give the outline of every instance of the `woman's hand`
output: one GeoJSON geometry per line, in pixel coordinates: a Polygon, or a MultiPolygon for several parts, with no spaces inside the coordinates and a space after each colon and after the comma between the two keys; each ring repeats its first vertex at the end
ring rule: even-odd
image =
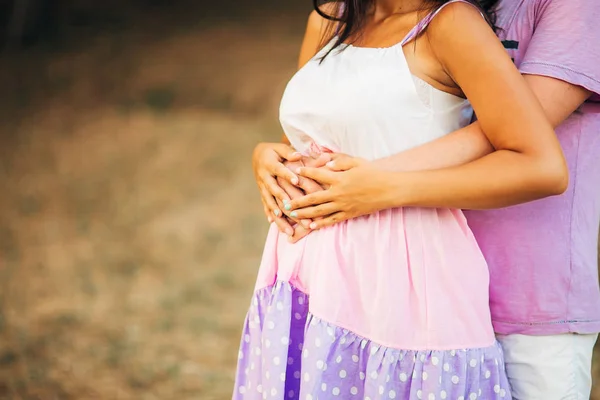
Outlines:
{"type": "MultiPolygon", "coordinates": [[[[297,187],[284,179],[277,177],[276,179],[277,183],[285,192],[290,200],[304,196],[305,194],[312,193],[323,190],[323,188],[317,183],[307,178],[302,177],[298,177],[298,183],[297,187]]],[[[300,223],[307,228],[309,227],[311,220],[299,220],[290,215],[290,212],[285,209],[288,202],[277,199],[277,204],[280,210],[282,210],[283,215],[280,217],[283,219],[287,218],[291,224],[300,223]]],[[[285,167],[293,171],[306,165],[302,160],[297,162],[284,162],[285,167]]]]}
{"type": "MultiPolygon", "coordinates": [[[[308,219],[298,219],[293,211],[288,211],[290,208],[289,202],[278,202],[279,209],[283,210],[284,216],[275,220],[276,223],[280,222],[279,219],[285,219],[285,223],[290,225],[293,229],[293,235],[288,235],[290,243],[294,243],[306,236],[311,232],[310,227],[312,220],[308,219]]],[[[324,190],[324,188],[313,180],[305,177],[299,177],[298,187],[290,184],[290,183],[278,177],[277,181],[280,186],[288,195],[290,199],[302,198],[305,194],[312,194],[324,190]]],[[[316,168],[321,168],[332,158],[327,155],[314,155],[315,158],[305,157],[299,162],[285,162],[284,165],[292,171],[304,166],[308,166],[316,168]]]]}
{"type": "Polygon", "coordinates": [[[300,180],[294,173],[283,164],[284,161],[298,161],[303,157],[290,146],[282,143],[260,143],[255,147],[252,158],[254,175],[258,186],[265,213],[270,222],[275,221],[280,229],[289,235],[293,235],[293,227],[282,218],[283,214],[277,203],[277,199],[281,202],[290,200],[288,194],[281,188],[277,182],[277,177],[293,184],[297,184],[300,180]]]}
{"type": "MultiPolygon", "coordinates": [[[[258,185],[265,214],[270,222],[275,222],[279,229],[291,237],[296,237],[295,230],[302,231],[302,229],[294,228],[284,213],[285,205],[293,198],[301,196],[307,193],[313,193],[323,189],[320,185],[309,179],[296,176],[291,170],[305,165],[313,167],[320,167],[332,159],[329,155],[316,156],[316,158],[306,157],[296,151],[290,146],[280,143],[262,143],[256,146],[253,155],[253,170],[258,185]]],[[[306,220],[303,223],[307,230],[311,220],[306,220]]]]}
{"type": "MultiPolygon", "coordinates": [[[[301,219],[313,219],[309,229],[315,230],[343,221],[372,213],[379,210],[389,208],[389,192],[387,186],[389,172],[377,169],[370,163],[358,160],[353,161],[347,158],[343,158],[344,162],[340,160],[339,166],[359,165],[343,172],[329,170],[325,168],[317,168],[301,167],[296,172],[299,176],[312,179],[323,186],[329,186],[327,190],[322,191],[291,200],[289,204],[294,216],[301,219]]],[[[335,168],[335,162],[331,167],[335,168]]]]}

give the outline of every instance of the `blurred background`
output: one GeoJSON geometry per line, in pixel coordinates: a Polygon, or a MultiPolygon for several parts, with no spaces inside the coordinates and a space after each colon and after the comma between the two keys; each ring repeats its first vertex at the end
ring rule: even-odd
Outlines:
{"type": "MultiPolygon", "coordinates": [[[[277,141],[281,134],[276,115],[282,89],[294,71],[304,24],[311,7],[310,0],[237,0],[230,2],[183,0],[0,0],[0,289],[0,399],[80,400],[89,399],[151,400],[230,399],[240,330],[251,293],[267,227],[250,168],[251,150],[258,141],[277,141]]],[[[594,400],[600,400],[600,387],[596,387],[594,400]]]]}

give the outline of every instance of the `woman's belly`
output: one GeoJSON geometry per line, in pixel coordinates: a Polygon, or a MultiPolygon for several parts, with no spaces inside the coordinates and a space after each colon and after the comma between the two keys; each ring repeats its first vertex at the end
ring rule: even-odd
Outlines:
{"type": "Polygon", "coordinates": [[[295,286],[310,295],[310,312],[318,317],[385,346],[410,350],[486,347],[494,342],[488,303],[489,276],[486,264],[460,210],[412,208],[399,208],[383,211],[348,221],[314,232],[296,244],[290,244],[274,225],[269,232],[258,279],[257,289],[271,285],[277,280],[289,281],[295,286]]]}

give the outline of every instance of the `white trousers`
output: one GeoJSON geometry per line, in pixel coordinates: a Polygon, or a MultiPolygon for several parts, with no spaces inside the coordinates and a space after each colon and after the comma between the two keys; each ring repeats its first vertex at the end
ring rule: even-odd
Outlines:
{"type": "Polygon", "coordinates": [[[504,352],[508,377],[512,390],[513,400],[589,400],[592,385],[591,366],[594,345],[599,335],[588,335],[568,334],[544,336],[515,335],[498,335],[497,337],[503,348],[504,352]]]}

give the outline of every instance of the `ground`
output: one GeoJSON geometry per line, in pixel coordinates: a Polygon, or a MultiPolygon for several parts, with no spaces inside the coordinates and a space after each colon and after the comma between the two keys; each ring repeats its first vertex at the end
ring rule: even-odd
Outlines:
{"type": "Polygon", "coordinates": [[[0,399],[84,400],[89,399],[155,400],[229,399],[240,331],[252,289],[267,226],[249,168],[251,151],[256,142],[277,139],[281,133],[277,120],[277,104],[286,81],[294,71],[305,13],[270,9],[243,20],[220,18],[217,23],[155,25],[157,18],[165,17],[161,12],[149,13],[132,27],[107,31],[81,32],[83,39],[52,47],[37,47],[0,58],[0,82],[3,92],[0,114],[0,325],[0,399]]]}

